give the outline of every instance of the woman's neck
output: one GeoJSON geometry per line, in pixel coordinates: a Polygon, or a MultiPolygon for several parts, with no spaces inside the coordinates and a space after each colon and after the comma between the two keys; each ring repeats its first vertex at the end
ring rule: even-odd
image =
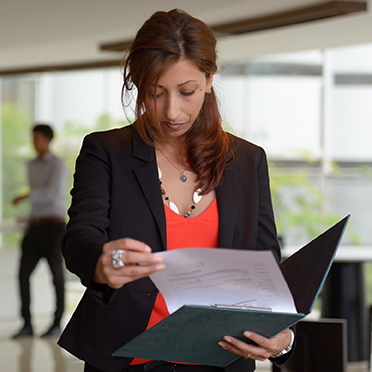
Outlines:
{"type": "Polygon", "coordinates": [[[158,142],[155,143],[155,148],[164,154],[165,157],[167,157],[173,161],[178,163],[180,164],[184,164],[187,162],[185,161],[186,157],[181,153],[181,145],[180,147],[179,141],[174,141],[170,143],[158,142]]]}

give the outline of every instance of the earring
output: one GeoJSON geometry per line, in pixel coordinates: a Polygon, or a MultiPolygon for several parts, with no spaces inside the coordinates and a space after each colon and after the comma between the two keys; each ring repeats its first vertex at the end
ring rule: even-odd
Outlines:
{"type": "Polygon", "coordinates": [[[205,93],[209,94],[213,91],[212,90],[211,88],[210,90],[205,93]]]}

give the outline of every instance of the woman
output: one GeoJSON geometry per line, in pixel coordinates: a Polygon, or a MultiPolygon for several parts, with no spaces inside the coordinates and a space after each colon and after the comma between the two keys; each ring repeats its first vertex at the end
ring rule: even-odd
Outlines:
{"type": "MultiPolygon", "coordinates": [[[[168,315],[163,299],[148,276],[165,267],[155,252],[184,247],[219,247],[239,249],[272,250],[279,261],[280,257],[270,196],[266,156],[262,149],[223,131],[213,87],[213,76],[216,72],[216,41],[212,31],[202,22],[179,10],[157,12],[141,27],[131,47],[124,66],[123,104],[133,88],[137,89],[136,111],[137,121],[126,128],[91,134],[86,137],[77,160],[69,222],[63,242],[63,251],[68,269],[78,275],[87,289],[79,305],[59,342],[61,346],[85,361],[85,371],[184,371],[223,371],[221,368],[170,363],[159,363],[146,360],[112,357],[111,353],[143,331],[168,315]]],[[[244,335],[258,345],[252,345],[227,336],[219,343],[222,348],[242,357],[227,367],[226,371],[254,371],[254,360],[263,360],[289,350],[294,336],[287,329],[270,340],[248,331],[244,335]]],[[[273,359],[279,364],[288,358],[288,354],[273,359]]]]}

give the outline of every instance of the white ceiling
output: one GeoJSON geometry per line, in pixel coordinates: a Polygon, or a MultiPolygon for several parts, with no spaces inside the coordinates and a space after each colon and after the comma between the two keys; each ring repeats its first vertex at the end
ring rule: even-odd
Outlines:
{"type": "MultiPolygon", "coordinates": [[[[100,44],[124,40],[133,38],[140,25],[156,10],[169,10],[176,7],[181,8],[211,25],[244,18],[259,16],[322,2],[322,0],[64,0],[2,0],[0,10],[0,70],[10,70],[45,66],[77,64],[121,59],[120,53],[99,51],[100,44]]],[[[354,44],[372,43],[372,0],[368,0],[368,11],[360,13],[303,24],[231,37],[226,37],[220,40],[220,58],[224,61],[240,60],[258,55],[354,44]]]]}

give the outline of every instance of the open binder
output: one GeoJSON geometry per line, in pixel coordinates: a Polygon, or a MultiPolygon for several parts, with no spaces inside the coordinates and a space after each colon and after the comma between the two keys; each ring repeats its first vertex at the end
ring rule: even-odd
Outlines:
{"type": "Polygon", "coordinates": [[[296,323],[310,314],[330,269],[350,215],[339,222],[295,253],[280,264],[280,268],[291,292],[297,309],[297,313],[286,313],[255,310],[185,305],[151,328],[142,333],[113,353],[113,356],[199,364],[224,367],[240,357],[221,348],[218,344],[226,334],[248,342],[242,332],[249,330],[270,338],[296,323]]]}

